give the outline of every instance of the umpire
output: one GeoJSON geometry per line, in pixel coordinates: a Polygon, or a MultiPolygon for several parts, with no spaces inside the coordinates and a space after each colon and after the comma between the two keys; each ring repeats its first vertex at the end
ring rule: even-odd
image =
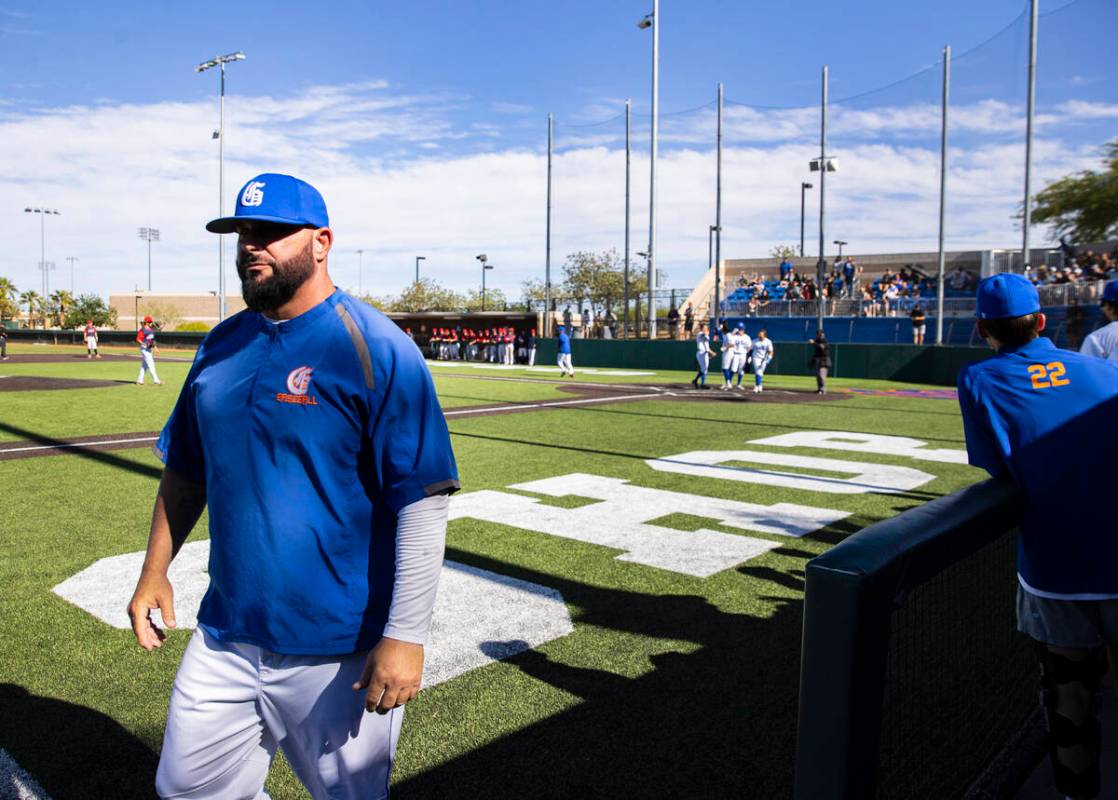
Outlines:
{"type": "Polygon", "coordinates": [[[261,798],[270,762],[280,746],[313,798],[385,798],[404,708],[420,689],[424,652],[442,562],[449,494],[459,486],[445,422],[422,354],[392,321],[335,288],[326,269],[333,238],[324,200],[314,187],[289,175],[259,174],[240,190],[234,216],[211,221],[208,231],[238,234],[237,268],[248,309],[222,322],[204,340],[156,448],[165,465],[155,504],[146,558],[129,610],[138,644],[150,651],[165,638],[149,614],[159,608],[166,627],[175,627],[173,593],[166,570],[205,507],[209,506],[210,583],[174,684],[155,788],[163,798],[261,798]]]}

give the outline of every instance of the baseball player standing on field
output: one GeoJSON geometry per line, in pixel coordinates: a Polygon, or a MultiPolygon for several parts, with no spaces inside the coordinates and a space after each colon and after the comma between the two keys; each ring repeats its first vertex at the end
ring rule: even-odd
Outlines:
{"type": "Polygon", "coordinates": [[[757,338],[752,341],[750,355],[755,378],[754,392],[759,393],[763,391],[763,378],[765,370],[772,359],[774,354],[774,347],[771,341],[767,337],[765,328],[758,332],[757,338]]]}
{"type": "Polygon", "coordinates": [[[557,335],[558,343],[558,363],[561,377],[568,376],[573,377],[575,374],[572,363],[572,353],[569,329],[567,326],[559,326],[557,335]]]}
{"type": "Polygon", "coordinates": [[[747,370],[751,348],[753,343],[746,331],[744,323],[739,322],[733,335],[734,353],[733,371],[737,376],[736,385],[738,389],[742,389],[742,382],[747,370]]]}
{"type": "Polygon", "coordinates": [[[145,316],[141,328],[137,332],[136,341],[139,345],[140,351],[141,363],[136,383],[142,386],[144,382],[145,372],[150,371],[155,385],[163,385],[159,379],[155,367],[154,356],[159,354],[159,350],[155,343],[155,331],[153,317],[145,316]]]}
{"type": "Polygon", "coordinates": [[[1112,280],[1106,284],[1100,303],[1100,308],[1107,324],[1087,336],[1081,348],[1080,353],[1106,359],[1118,363],[1118,280],[1112,280]]]}
{"type": "Polygon", "coordinates": [[[710,339],[707,333],[707,327],[705,323],[701,323],[695,336],[696,356],[698,367],[696,375],[691,382],[696,389],[708,389],[706,381],[711,353],[710,339]]]}
{"type": "Polygon", "coordinates": [[[1056,348],[1050,339],[1039,336],[1046,326],[1036,288],[1022,275],[1002,273],[982,280],[976,298],[979,333],[998,354],[991,359],[967,365],[958,376],[958,392],[970,464],[1015,483],[1024,492],[1017,552],[1017,629],[1036,640],[1041,664],[1041,700],[1048,719],[1050,755],[1057,789],[1067,798],[1094,798],[1100,793],[1100,754],[1099,689],[1109,661],[1118,678],[1118,548],[1113,511],[1105,499],[1113,490],[1111,456],[1118,448],[1118,364],[1056,348]]]}
{"type": "Polygon", "coordinates": [[[207,504],[210,524],[209,587],[175,681],[156,781],[160,796],[179,798],[258,798],[278,746],[313,798],[384,799],[405,706],[419,691],[426,642],[443,558],[449,494],[458,488],[456,464],[430,374],[419,351],[385,315],[335,288],[326,268],[333,237],[324,200],[312,186],[291,176],[269,173],[255,177],[240,190],[234,215],[209,222],[208,231],[238,233],[237,265],[247,309],[220,323],[204,340],[156,448],[165,463],[142,572],[128,610],[139,645],[150,651],[165,637],[149,615],[158,608],[167,627],[176,626],[168,566],[207,504]]]}
{"type": "Polygon", "coordinates": [[[87,348],[87,358],[91,359],[96,358],[100,358],[98,351],[98,335],[97,330],[90,318],[87,322],[83,330],[83,335],[87,348]]]}
{"type": "Polygon", "coordinates": [[[713,338],[720,339],[721,367],[724,379],[724,384],[719,388],[722,390],[728,390],[732,388],[731,378],[733,373],[734,353],[734,346],[732,340],[732,336],[725,323],[722,323],[719,333],[713,338]]]}

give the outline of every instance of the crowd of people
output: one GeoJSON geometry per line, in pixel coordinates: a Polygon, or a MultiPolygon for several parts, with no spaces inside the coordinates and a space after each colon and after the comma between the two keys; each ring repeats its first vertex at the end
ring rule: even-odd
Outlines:
{"type": "MultiPolygon", "coordinates": [[[[453,328],[434,328],[425,343],[416,343],[425,346],[430,359],[442,361],[464,361],[496,363],[507,365],[521,364],[534,365],[537,346],[537,336],[535,327],[526,331],[512,327],[500,327],[481,329],[457,326],[453,328]]],[[[404,332],[414,341],[416,337],[409,326],[404,332]]]]}
{"type": "Polygon", "coordinates": [[[1062,242],[1061,246],[1064,256],[1062,267],[1050,267],[1046,265],[1026,269],[1026,276],[1036,286],[1068,284],[1078,284],[1103,280],[1107,281],[1118,279],[1118,245],[1109,253],[1097,253],[1089,248],[1080,254],[1073,246],[1062,242]]]}

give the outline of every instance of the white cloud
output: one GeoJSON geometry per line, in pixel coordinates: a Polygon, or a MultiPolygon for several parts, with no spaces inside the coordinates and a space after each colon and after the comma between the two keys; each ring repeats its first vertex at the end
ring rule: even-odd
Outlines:
{"type": "MultiPolygon", "coordinates": [[[[379,82],[309,87],[287,97],[229,97],[226,138],[226,208],[241,182],[259,171],[286,171],[304,176],[324,191],[337,235],[331,270],[340,286],[357,286],[357,248],[363,248],[365,290],[395,294],[410,280],[416,255],[427,256],[423,272],[459,290],[480,282],[474,254],[486,251],[496,268],[489,280],[515,297],[523,279],[543,275],[546,167],[542,124],[526,148],[510,126],[474,127],[453,119],[468,99],[453,95],[408,95],[379,82]]],[[[60,265],[52,285],[69,286],[65,256],[78,256],[76,290],[119,293],[146,281],[146,245],[135,236],[139,225],[160,228],[163,240],[153,246],[156,290],[204,291],[216,288],[216,241],[201,226],[217,213],[216,103],[166,101],[144,105],[119,103],[32,110],[0,105],[0,191],[10,245],[0,257],[0,272],[24,288],[39,288],[39,219],[21,212],[25,205],[46,203],[64,214],[46,220],[47,259],[60,265]]],[[[846,238],[855,252],[935,249],[938,195],[938,148],[904,132],[938,130],[938,106],[858,109],[835,115],[836,137],[842,137],[842,170],[828,180],[828,239],[846,238]]],[[[765,256],[773,244],[799,238],[799,190],[819,124],[817,109],[766,111],[734,106],[727,108],[724,162],[723,253],[728,257],[765,256]]],[[[1017,108],[988,101],[958,108],[952,116],[959,128],[985,134],[951,151],[949,247],[1004,247],[1018,240],[1013,215],[1019,203],[1023,157],[1017,108]]],[[[557,128],[554,164],[553,271],[575,249],[623,248],[624,122],[607,126],[557,128]]],[[[659,259],[671,286],[690,287],[705,269],[708,226],[714,222],[714,112],[663,118],[664,148],[659,166],[659,259]]],[[[1041,136],[1036,143],[1036,184],[1094,164],[1098,152],[1041,136]]],[[[632,250],[647,244],[648,144],[635,139],[632,166],[632,250]]],[[[1057,110],[1066,118],[1109,117],[1111,106],[1069,102],[1057,110]]],[[[812,253],[817,197],[808,195],[808,252],[812,253]]]]}

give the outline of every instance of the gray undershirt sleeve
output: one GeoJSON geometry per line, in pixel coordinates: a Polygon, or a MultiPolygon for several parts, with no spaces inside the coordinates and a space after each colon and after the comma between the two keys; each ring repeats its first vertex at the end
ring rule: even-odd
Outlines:
{"type": "Polygon", "coordinates": [[[443,561],[449,506],[449,495],[439,494],[421,499],[404,507],[398,514],[396,546],[396,576],[388,617],[383,636],[416,644],[424,644],[428,636],[443,561]]]}

